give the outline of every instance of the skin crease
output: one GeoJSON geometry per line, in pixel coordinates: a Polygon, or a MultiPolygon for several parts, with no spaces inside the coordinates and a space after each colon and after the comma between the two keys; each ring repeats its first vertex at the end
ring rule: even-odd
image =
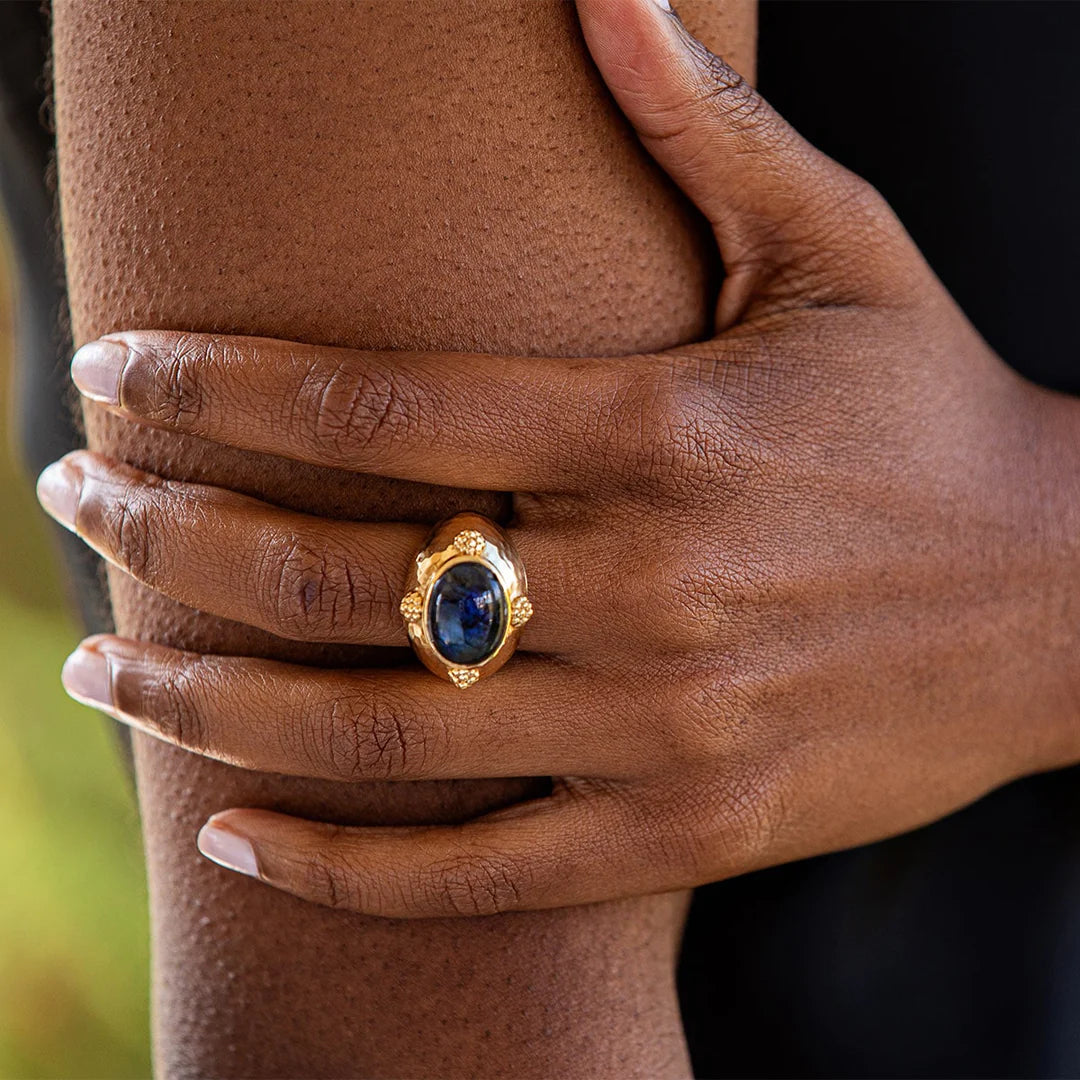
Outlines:
{"type": "MultiPolygon", "coordinates": [[[[113,335],[76,356],[75,381],[133,417],[253,449],[428,481],[516,490],[513,538],[536,573],[537,616],[523,654],[496,681],[465,697],[414,672],[336,673],[96,639],[64,671],[69,689],[166,738],[245,765],[314,775],[468,776],[547,772],[563,777],[553,796],[453,828],[343,829],[246,808],[219,814],[202,838],[219,837],[214,856],[304,898],[381,915],[422,917],[575,904],[692,884],[887,836],[929,821],[1018,776],[1075,762],[1080,754],[1076,670],[1078,548],[1077,400],[1025,384],[990,351],[941,287],[879,194],[799,139],[735,73],[649,3],[579,2],[591,54],[646,145],[710,219],[727,269],[714,340],[653,355],[583,360],[333,351],[284,342],[148,332],[113,335]],[[248,837],[256,860],[237,855],[248,837]]],[[[73,454],[43,475],[41,489],[55,514],[111,560],[166,593],[290,636],[391,644],[404,635],[393,605],[418,535],[410,526],[328,525],[213,488],[171,484],[91,454],[73,454]],[[205,552],[245,558],[258,547],[270,592],[228,565],[218,574],[205,552]],[[294,603],[310,584],[316,602],[294,603]]]]}
{"type": "MultiPolygon", "coordinates": [[[[76,342],[122,326],[192,328],[372,348],[447,348],[573,355],[620,353],[701,338],[708,332],[715,263],[699,220],[639,147],[588,64],[571,6],[558,3],[137,3],[132,0],[63,0],[54,5],[55,86],[64,246],[76,342]]],[[[671,977],[684,899],[670,895],[584,909],[466,922],[390,923],[312,906],[209,865],[194,849],[194,835],[207,816],[229,805],[265,806],[343,823],[455,821],[534,790],[527,782],[339,785],[242,772],[136,735],[135,756],[150,881],[154,946],[157,1069],[162,1076],[681,1075],[687,1067],[671,977]]],[[[165,476],[213,483],[334,518],[430,521],[462,507],[500,516],[507,501],[306,466],[130,424],[91,406],[86,415],[89,445],[165,476]]],[[[359,663],[362,650],[299,644],[192,611],[111,572],[110,585],[118,630],[171,645],[336,665],[359,663]]],[[[749,4],[684,4],[687,23],[751,75],[754,14],[749,4]]]]}

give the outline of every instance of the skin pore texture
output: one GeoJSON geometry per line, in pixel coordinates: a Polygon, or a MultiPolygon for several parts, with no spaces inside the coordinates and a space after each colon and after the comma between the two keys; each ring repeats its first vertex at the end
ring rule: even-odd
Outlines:
{"type": "MultiPolygon", "coordinates": [[[[590,66],[571,5],[560,3],[135,3],[130,0],[65,0],[54,5],[54,64],[63,233],[75,344],[130,326],[236,333],[365,348],[438,348],[543,355],[609,355],[661,348],[708,335],[717,278],[715,255],[701,221],[643,151],[590,66]]],[[[195,850],[195,834],[210,814],[229,806],[267,807],[341,824],[453,822],[544,789],[539,780],[337,785],[234,769],[135,734],[134,751],[151,889],[158,1071],[164,1076],[681,1075],[688,1071],[672,977],[686,897],[670,895],[576,909],[456,921],[392,922],[317,907],[210,865],[195,850]]],[[[316,468],[142,427],[90,406],[86,415],[89,446],[169,478],[215,483],[291,508],[344,519],[428,522],[465,508],[505,518],[508,500],[316,468]]],[[[111,571],[112,602],[119,632],[185,648],[334,666],[397,662],[405,652],[305,645],[194,612],[111,571]]],[[[741,0],[682,5],[686,26],[752,78],[753,10],[741,0]]]]}

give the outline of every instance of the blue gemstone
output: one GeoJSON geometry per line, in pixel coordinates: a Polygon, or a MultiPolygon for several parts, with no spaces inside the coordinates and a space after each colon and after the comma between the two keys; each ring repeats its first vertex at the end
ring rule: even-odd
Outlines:
{"type": "Polygon", "coordinates": [[[428,628],[431,641],[442,657],[450,663],[460,665],[476,665],[488,659],[498,648],[504,635],[507,619],[507,604],[504,590],[492,570],[480,562],[463,561],[453,565],[440,576],[432,587],[428,609],[428,628]]]}

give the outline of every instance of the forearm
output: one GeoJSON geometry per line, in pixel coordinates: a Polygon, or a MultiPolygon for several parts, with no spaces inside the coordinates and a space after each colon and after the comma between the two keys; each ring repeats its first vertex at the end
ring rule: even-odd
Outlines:
{"type": "MultiPolygon", "coordinates": [[[[569,354],[625,352],[700,337],[707,329],[711,267],[697,223],[643,155],[590,71],[569,5],[390,4],[376,13],[320,4],[142,4],[65,0],[55,10],[56,89],[65,247],[76,340],[132,325],[219,330],[368,347],[437,347],[569,354]]],[[[677,897],[479,922],[399,924],[361,919],[301,903],[209,866],[194,851],[194,833],[210,813],[234,805],[269,806],[342,822],[454,820],[526,794],[532,782],[333,786],[236,771],[137,737],[136,758],[152,890],[160,1064],[164,1073],[209,1075],[658,1074],[685,1068],[671,974],[683,902],[677,897]]],[[[504,514],[506,499],[330,473],[141,429],[91,410],[87,418],[91,445],[168,476],[217,482],[294,508],[351,518],[430,520],[459,507],[504,514]]],[[[352,650],[301,647],[186,610],[115,575],[111,590],[119,630],[188,647],[337,664],[370,661],[352,650]]],[[[752,14],[739,2],[686,13],[708,39],[748,70],[752,14]]]]}

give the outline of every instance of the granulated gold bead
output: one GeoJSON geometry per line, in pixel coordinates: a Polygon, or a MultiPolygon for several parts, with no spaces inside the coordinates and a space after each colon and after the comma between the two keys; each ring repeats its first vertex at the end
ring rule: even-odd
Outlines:
{"type": "Polygon", "coordinates": [[[525,624],[533,616],[533,607],[531,602],[527,596],[522,595],[515,598],[512,603],[511,608],[511,625],[516,628],[525,624]]]}
{"type": "Polygon", "coordinates": [[[474,530],[465,530],[457,534],[452,541],[452,546],[462,554],[471,556],[482,555],[486,546],[486,540],[483,534],[474,530]]]}
{"type": "Polygon", "coordinates": [[[407,622],[416,622],[421,619],[423,612],[423,596],[417,591],[412,591],[403,598],[400,604],[400,613],[407,622]]]}
{"type": "Polygon", "coordinates": [[[448,672],[449,677],[454,684],[460,689],[466,689],[475,683],[479,678],[480,673],[477,669],[469,668],[462,669],[453,669],[448,672]]]}

